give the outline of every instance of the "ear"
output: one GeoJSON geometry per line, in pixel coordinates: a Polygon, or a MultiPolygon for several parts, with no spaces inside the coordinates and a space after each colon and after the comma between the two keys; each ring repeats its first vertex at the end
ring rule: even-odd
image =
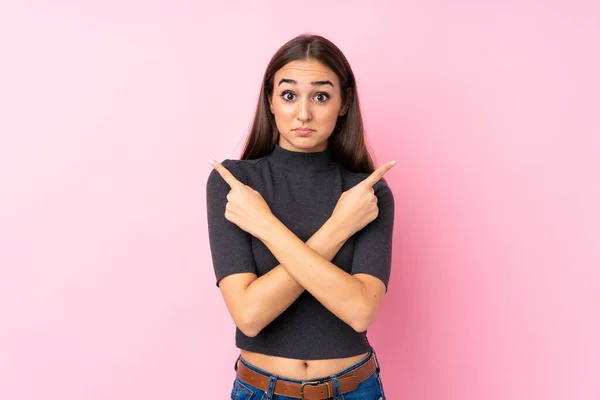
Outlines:
{"type": "Polygon", "coordinates": [[[272,98],[269,94],[268,97],[268,101],[270,109],[270,112],[273,113],[272,98]]]}
{"type": "Polygon", "coordinates": [[[346,100],[344,105],[341,109],[339,116],[344,116],[347,112],[350,105],[352,93],[352,90],[349,86],[346,91],[346,100]]]}

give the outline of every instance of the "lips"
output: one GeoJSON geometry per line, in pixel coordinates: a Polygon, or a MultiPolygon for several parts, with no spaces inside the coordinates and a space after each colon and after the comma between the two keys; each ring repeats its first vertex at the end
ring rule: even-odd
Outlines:
{"type": "Polygon", "coordinates": [[[307,134],[312,132],[315,130],[309,129],[298,128],[294,130],[297,132],[303,134],[307,134]]]}

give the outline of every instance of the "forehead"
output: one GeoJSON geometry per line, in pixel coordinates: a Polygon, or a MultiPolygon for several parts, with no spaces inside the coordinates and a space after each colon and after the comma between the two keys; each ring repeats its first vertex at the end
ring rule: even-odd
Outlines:
{"type": "Polygon", "coordinates": [[[296,60],[291,62],[290,62],[281,68],[275,73],[274,80],[275,86],[278,86],[280,79],[285,78],[293,79],[298,82],[299,85],[310,84],[311,81],[326,80],[330,80],[337,88],[338,84],[338,80],[336,74],[330,69],[320,62],[315,60],[296,60]]]}

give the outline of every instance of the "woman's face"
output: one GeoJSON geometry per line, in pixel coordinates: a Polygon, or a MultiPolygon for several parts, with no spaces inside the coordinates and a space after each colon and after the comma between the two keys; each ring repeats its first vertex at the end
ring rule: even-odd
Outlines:
{"type": "Polygon", "coordinates": [[[298,60],[287,64],[275,73],[273,95],[268,97],[279,134],[279,144],[282,148],[294,151],[305,152],[324,151],[328,145],[328,140],[335,127],[338,116],[344,115],[346,111],[342,106],[341,92],[338,78],[335,73],[318,61],[312,60],[298,60]],[[300,132],[297,128],[305,128],[313,130],[307,134],[300,132]]]}

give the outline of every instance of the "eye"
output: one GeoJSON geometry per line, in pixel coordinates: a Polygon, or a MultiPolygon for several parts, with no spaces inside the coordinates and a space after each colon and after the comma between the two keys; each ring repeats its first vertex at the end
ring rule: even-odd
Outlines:
{"type": "MultiPolygon", "coordinates": [[[[323,92],[318,92],[315,97],[317,97],[321,96],[321,98],[325,97],[324,98],[323,100],[318,100],[318,102],[323,103],[327,102],[330,98],[330,94],[323,92]]],[[[285,91],[279,96],[281,97],[287,102],[294,100],[290,98],[286,96],[289,95],[296,97],[294,93],[290,91],[285,91]]]]}
{"type": "Polygon", "coordinates": [[[320,102],[324,102],[323,103],[329,100],[329,95],[327,93],[321,92],[316,95],[318,96],[324,96],[325,98],[326,99],[320,102]]]}
{"type": "Polygon", "coordinates": [[[280,96],[286,101],[291,101],[291,99],[287,98],[286,99],[286,95],[291,94],[289,95],[293,95],[293,93],[289,91],[284,91],[280,96]]]}

